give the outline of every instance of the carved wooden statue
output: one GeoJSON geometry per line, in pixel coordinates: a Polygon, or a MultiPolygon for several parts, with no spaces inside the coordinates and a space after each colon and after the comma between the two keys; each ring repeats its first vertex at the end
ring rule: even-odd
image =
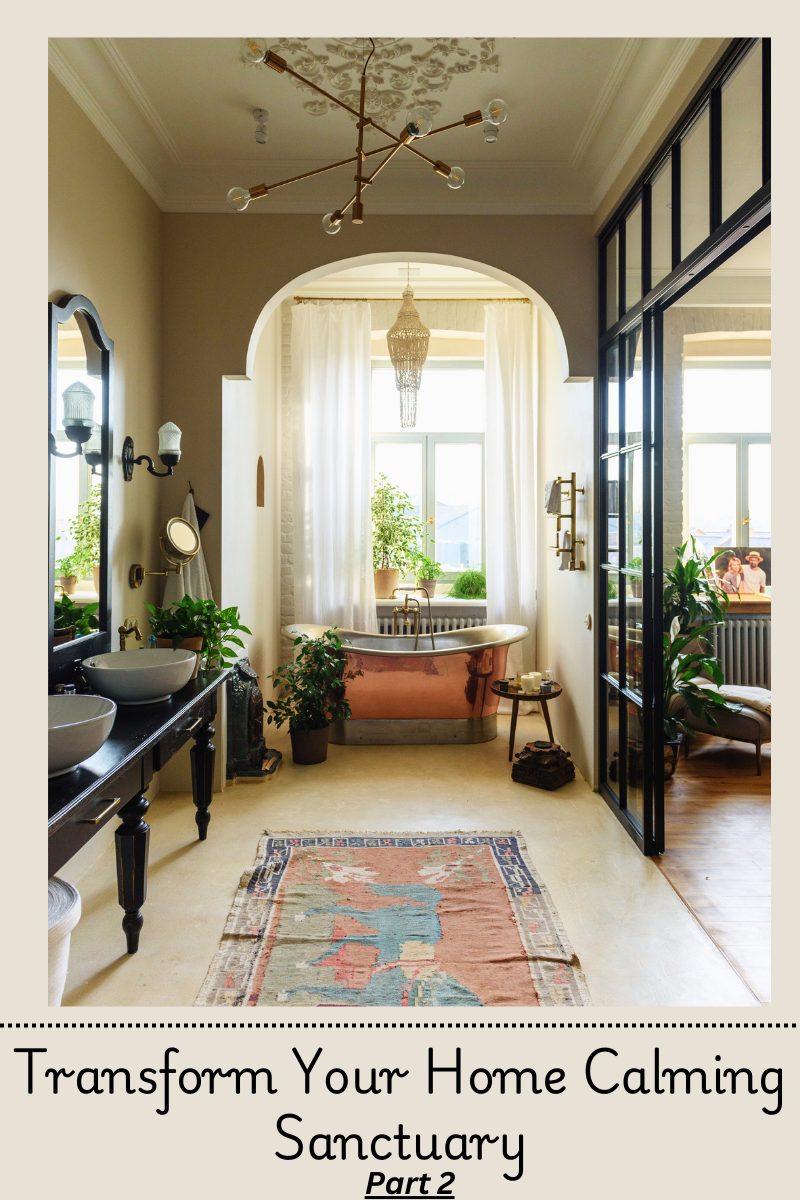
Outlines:
{"type": "Polygon", "coordinates": [[[241,658],[233,667],[227,681],[227,722],[228,752],[226,772],[228,780],[241,776],[260,776],[273,773],[281,757],[280,752],[266,747],[263,731],[263,697],[258,684],[258,676],[246,658],[241,658]]]}

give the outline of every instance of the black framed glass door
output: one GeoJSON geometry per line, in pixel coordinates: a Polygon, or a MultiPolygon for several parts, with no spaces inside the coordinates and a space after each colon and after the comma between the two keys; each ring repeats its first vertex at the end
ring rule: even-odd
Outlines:
{"type": "Polygon", "coordinates": [[[664,314],[768,226],[770,218],[770,47],[767,39],[733,39],[721,59],[601,233],[599,250],[600,348],[597,428],[597,474],[599,502],[596,507],[598,615],[597,665],[600,791],[645,855],[664,851],[663,627],[664,503],[672,504],[677,483],[669,463],[665,477],[665,412],[669,431],[672,399],[664,390],[664,314]]]}

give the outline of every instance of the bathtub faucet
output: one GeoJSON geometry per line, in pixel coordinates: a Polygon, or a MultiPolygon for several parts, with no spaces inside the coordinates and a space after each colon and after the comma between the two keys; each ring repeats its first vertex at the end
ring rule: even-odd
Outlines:
{"type": "MultiPolygon", "coordinates": [[[[410,596],[408,592],[401,588],[395,588],[392,593],[392,599],[396,598],[396,592],[401,591],[404,595],[404,603],[402,607],[394,607],[393,612],[393,635],[398,636],[398,618],[402,618],[403,631],[406,625],[412,624],[412,613],[415,638],[414,651],[417,650],[421,624],[421,608],[420,601],[414,596],[410,596]],[[410,608],[409,604],[415,606],[410,608]]],[[[432,649],[435,650],[435,642],[429,594],[425,588],[417,589],[424,592],[427,600],[428,606],[430,635],[432,644],[432,649]]]]}

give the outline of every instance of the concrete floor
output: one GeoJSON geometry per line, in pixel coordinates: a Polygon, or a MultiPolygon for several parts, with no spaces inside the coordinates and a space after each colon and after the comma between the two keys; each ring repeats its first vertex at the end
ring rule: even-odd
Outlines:
{"type": "MultiPolygon", "coordinates": [[[[508,717],[500,717],[497,741],[474,746],[386,747],[330,747],[327,764],[295,768],[287,736],[271,735],[270,742],[284,752],[284,760],[273,779],[238,782],[214,798],[208,841],[197,842],[190,795],[160,794],[152,803],[149,881],[140,951],[132,957],[125,954],[116,894],[114,848],[110,846],[79,881],[84,914],[72,937],[69,975],[62,1004],[96,1006],[192,1006],[216,950],[241,873],[251,867],[262,831],[433,831],[442,830],[521,831],[583,966],[595,1006],[757,1006],[757,1001],[681,901],[654,863],[643,857],[602,800],[580,779],[552,794],[512,783],[507,758],[508,717]]],[[[517,747],[545,732],[540,716],[519,718],[517,747]]]]}

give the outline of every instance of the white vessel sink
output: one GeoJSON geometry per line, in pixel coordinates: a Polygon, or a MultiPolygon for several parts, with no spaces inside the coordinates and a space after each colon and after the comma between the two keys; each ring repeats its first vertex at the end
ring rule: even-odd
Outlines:
{"type": "Polygon", "coordinates": [[[101,696],[81,695],[58,695],[48,697],[48,778],[67,773],[97,752],[109,737],[116,717],[117,705],[111,700],[101,696]]]}
{"type": "Polygon", "coordinates": [[[197,656],[194,651],[164,648],[99,654],[84,660],[82,665],[85,676],[94,691],[123,705],[142,705],[166,700],[188,682],[194,670],[197,656]]]}

